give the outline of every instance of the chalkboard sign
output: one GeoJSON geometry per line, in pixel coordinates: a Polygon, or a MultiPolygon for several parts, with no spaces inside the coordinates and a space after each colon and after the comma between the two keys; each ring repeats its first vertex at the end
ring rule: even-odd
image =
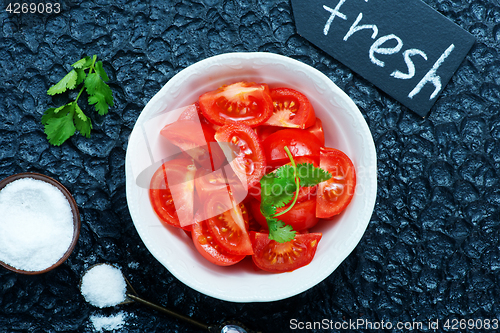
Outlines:
{"type": "Polygon", "coordinates": [[[419,0],[291,0],[298,33],[329,54],[423,117],[428,113],[438,96],[471,48],[474,42],[473,36],[427,5],[419,0]]]}

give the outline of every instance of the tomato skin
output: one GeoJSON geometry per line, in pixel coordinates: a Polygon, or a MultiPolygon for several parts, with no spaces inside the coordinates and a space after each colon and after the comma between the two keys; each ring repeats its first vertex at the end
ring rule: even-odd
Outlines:
{"type": "Polygon", "coordinates": [[[229,85],[225,85],[213,91],[202,94],[199,98],[199,103],[200,109],[204,116],[211,122],[217,125],[223,125],[229,121],[241,122],[251,127],[255,127],[265,122],[272,115],[273,109],[273,105],[268,86],[264,83],[242,82],[238,82],[229,85]]]}
{"type": "Polygon", "coordinates": [[[186,120],[179,120],[162,127],[164,128],[159,133],[194,159],[198,164],[207,169],[215,170],[219,168],[225,159],[222,152],[217,144],[214,137],[216,132],[211,126],[204,123],[200,123],[196,121],[186,120]]]}
{"type": "Polygon", "coordinates": [[[193,204],[194,189],[192,186],[192,181],[196,172],[196,169],[191,160],[185,159],[175,159],[164,163],[157,169],[152,178],[150,183],[149,196],[152,207],[160,220],[165,226],[172,226],[182,228],[186,230],[191,230],[191,225],[181,226],[172,195],[167,179],[167,174],[175,176],[175,183],[180,183],[184,184],[182,194],[182,202],[178,204],[178,208],[180,207],[186,211],[192,213],[194,202],[193,204]]]}
{"type": "Polygon", "coordinates": [[[199,102],[197,100],[196,102],[186,107],[179,116],[178,121],[185,120],[199,122],[203,124],[209,125],[211,127],[215,130],[217,130],[219,126],[212,123],[205,118],[202,113],[199,106],[199,102]]]}
{"type": "Polygon", "coordinates": [[[223,250],[220,246],[215,240],[213,236],[209,230],[207,226],[206,221],[198,221],[193,224],[191,233],[193,241],[195,247],[202,256],[210,262],[217,265],[222,266],[228,266],[233,265],[239,262],[245,258],[245,255],[236,255],[230,254],[223,250]]]}
{"type": "Polygon", "coordinates": [[[252,259],[255,265],[259,268],[268,272],[277,273],[289,272],[304,266],[310,263],[314,257],[319,242],[322,236],[321,233],[296,234],[294,240],[284,243],[280,243],[269,239],[267,233],[250,232],[250,237],[252,241],[254,252],[252,259]]]}
{"type": "Polygon", "coordinates": [[[356,175],[354,165],[347,155],[341,151],[333,148],[321,148],[320,163],[320,167],[325,170],[330,172],[333,176],[331,179],[318,184],[317,197],[316,216],[319,218],[329,218],[342,212],[350,202],[354,194],[356,183],[356,175]]]}
{"type": "Polygon", "coordinates": [[[240,123],[232,122],[220,127],[215,136],[216,141],[223,144],[221,147],[232,168],[246,189],[250,188],[260,181],[265,172],[267,164],[262,146],[254,130],[248,126],[240,123]],[[238,145],[239,152],[233,148],[238,145]],[[234,152],[237,155],[233,158],[234,152]]]}
{"type": "MultiPolygon", "coordinates": [[[[293,230],[302,232],[304,230],[314,227],[319,221],[315,214],[316,206],[316,198],[303,201],[295,204],[290,211],[277,217],[276,218],[291,226],[293,230]]],[[[260,202],[254,199],[250,203],[254,218],[266,231],[268,228],[267,222],[260,210],[260,202]]],[[[281,212],[287,208],[288,206],[277,209],[277,213],[281,212]]]]}
{"type": "Polygon", "coordinates": [[[270,91],[273,102],[273,114],[264,124],[268,125],[304,129],[314,125],[315,121],[315,112],[313,107],[307,97],[300,92],[291,88],[275,88],[270,91]]]}
{"type": "Polygon", "coordinates": [[[253,254],[252,246],[250,240],[247,229],[248,222],[246,222],[241,209],[241,206],[232,200],[228,202],[227,196],[219,195],[213,195],[205,204],[205,216],[209,218],[206,220],[207,226],[214,238],[224,251],[231,254],[240,255],[249,255],[253,254]]]}
{"type": "Polygon", "coordinates": [[[287,146],[293,157],[304,156],[310,157],[316,161],[319,161],[320,149],[322,146],[317,137],[306,130],[300,129],[283,129],[272,134],[266,138],[262,144],[264,150],[267,163],[272,166],[280,166],[291,161],[283,148],[287,146]]]}
{"type": "Polygon", "coordinates": [[[322,147],[323,146],[325,145],[325,140],[323,128],[321,119],[317,118],[314,124],[314,125],[306,129],[309,131],[309,132],[317,137],[322,147]]]}

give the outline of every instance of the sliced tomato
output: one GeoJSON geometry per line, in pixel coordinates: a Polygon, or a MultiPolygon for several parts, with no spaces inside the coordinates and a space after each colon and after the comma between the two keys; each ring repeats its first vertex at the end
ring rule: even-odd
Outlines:
{"type": "Polygon", "coordinates": [[[253,254],[252,246],[250,240],[246,223],[240,205],[231,200],[229,203],[223,195],[214,195],[206,202],[205,209],[205,216],[209,217],[207,220],[207,226],[217,242],[226,252],[238,255],[249,255],[253,254]]]}
{"type": "Polygon", "coordinates": [[[209,125],[216,130],[219,126],[211,123],[204,117],[201,111],[199,106],[199,102],[198,101],[186,107],[185,108],[180,115],[178,119],[179,120],[185,120],[199,122],[209,125]]]}
{"type": "Polygon", "coordinates": [[[203,205],[211,196],[219,194],[223,195],[228,193],[228,184],[221,169],[212,172],[209,170],[201,168],[197,170],[195,178],[195,187],[199,202],[203,205]]]}
{"type": "Polygon", "coordinates": [[[231,254],[224,250],[216,240],[208,228],[206,221],[196,221],[193,225],[191,234],[195,247],[202,256],[212,263],[221,266],[228,266],[233,265],[245,258],[245,255],[237,255],[231,254]]]}
{"type": "Polygon", "coordinates": [[[296,234],[294,239],[285,243],[279,243],[268,238],[268,234],[265,233],[251,232],[250,235],[252,242],[254,253],[252,257],[253,261],[257,267],[268,272],[279,273],[293,271],[310,263],[315,255],[318,244],[322,236],[321,233],[296,234]]]}
{"type": "Polygon", "coordinates": [[[266,165],[266,159],[264,155],[264,151],[256,133],[250,127],[240,123],[231,122],[221,127],[215,134],[215,138],[219,143],[227,159],[230,163],[232,169],[246,189],[250,188],[260,181],[261,177],[265,174],[266,165]]]}
{"type": "Polygon", "coordinates": [[[321,143],[316,136],[306,130],[300,129],[283,129],[272,134],[267,137],[262,144],[268,165],[275,166],[280,166],[291,161],[283,147],[287,146],[293,157],[304,156],[310,157],[316,161],[319,161],[321,143]]]}
{"type": "Polygon", "coordinates": [[[214,139],[215,131],[210,125],[196,121],[188,120],[180,120],[166,125],[159,133],[194,159],[198,164],[207,169],[215,170],[221,166],[225,158],[222,152],[214,139]]]}
{"type": "Polygon", "coordinates": [[[261,142],[262,142],[270,135],[274,133],[279,130],[282,130],[283,128],[284,127],[272,126],[263,125],[256,127],[255,130],[261,142]]]}
{"type": "Polygon", "coordinates": [[[200,108],[204,116],[211,122],[218,125],[223,125],[229,121],[234,121],[243,123],[251,127],[255,127],[263,123],[272,115],[273,109],[273,104],[267,84],[261,84],[250,82],[238,82],[229,85],[225,85],[213,91],[202,94],[199,98],[199,102],[200,108]]]}
{"type": "Polygon", "coordinates": [[[289,88],[275,88],[270,91],[273,102],[273,113],[269,119],[264,124],[268,125],[304,129],[314,125],[315,121],[315,112],[313,107],[307,97],[299,91],[289,88]]]}
{"type": "MultiPolygon", "coordinates": [[[[314,227],[319,221],[315,214],[316,206],[316,198],[311,199],[296,203],[288,212],[276,218],[289,225],[296,231],[302,231],[314,227]]],[[[263,228],[268,229],[267,221],[260,210],[260,202],[257,200],[252,200],[250,204],[254,217],[263,228]]],[[[279,213],[286,209],[288,206],[277,209],[277,213],[279,213]]]]}
{"type": "Polygon", "coordinates": [[[150,184],[149,196],[152,207],[162,223],[169,226],[181,227],[186,230],[190,230],[192,226],[188,225],[182,227],[179,218],[178,212],[186,218],[193,215],[194,179],[196,168],[190,159],[176,159],[164,163],[157,169],[152,178],[150,184]],[[171,180],[170,186],[167,177],[171,180]]]}
{"type": "Polygon", "coordinates": [[[306,129],[309,131],[309,132],[317,137],[321,144],[321,146],[324,146],[325,144],[325,140],[324,133],[323,129],[322,122],[319,118],[316,117],[316,120],[314,125],[306,129]]]}
{"type": "Polygon", "coordinates": [[[354,194],[356,183],[356,175],[354,165],[347,155],[341,151],[333,148],[321,148],[320,163],[320,168],[324,169],[332,174],[332,178],[319,184],[317,192],[317,197],[316,216],[319,218],[328,218],[338,214],[349,204],[354,194]]]}

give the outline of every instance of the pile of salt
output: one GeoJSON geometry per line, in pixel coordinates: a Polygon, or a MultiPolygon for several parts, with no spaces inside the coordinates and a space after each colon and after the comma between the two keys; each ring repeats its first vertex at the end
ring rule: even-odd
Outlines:
{"type": "Polygon", "coordinates": [[[95,306],[101,308],[115,306],[126,300],[126,283],[120,269],[108,264],[98,264],[89,269],[83,276],[82,278],[80,290],[86,301],[95,306]]]}
{"type": "Polygon", "coordinates": [[[47,269],[59,261],[64,255],[71,245],[74,231],[73,216],[69,202],[60,190],[47,182],[31,178],[20,178],[6,185],[0,192],[0,261],[20,270],[29,271],[39,271],[47,269]]]}

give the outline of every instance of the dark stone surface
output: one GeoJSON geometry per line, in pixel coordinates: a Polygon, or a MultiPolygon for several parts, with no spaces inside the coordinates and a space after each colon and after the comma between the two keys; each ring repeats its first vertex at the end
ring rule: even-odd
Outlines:
{"type": "Polygon", "coordinates": [[[143,298],[164,304],[207,323],[220,318],[237,318],[255,328],[268,332],[289,332],[290,320],[308,321],[364,319],[374,322],[420,321],[426,323],[417,331],[430,332],[428,320],[440,320],[440,331],[457,331],[442,327],[447,319],[498,319],[500,315],[498,300],[500,293],[499,189],[500,147],[500,1],[426,0],[429,5],[474,35],[477,42],[448,85],[426,119],[420,118],[296,34],[289,1],[271,0],[194,0],[190,1],[114,0],[65,0],[60,14],[8,14],[3,7],[0,13],[0,177],[26,171],[42,172],[59,180],[74,194],[81,211],[83,223],[78,245],[67,262],[52,272],[37,276],[22,276],[0,268],[0,332],[93,332],[90,315],[118,313],[121,309],[129,315],[121,332],[193,332],[190,327],[138,305],[130,305],[119,309],[97,310],[84,302],[77,287],[81,273],[94,263],[105,262],[119,264],[143,298]],[[378,153],[378,199],[369,227],[357,248],[332,275],[312,289],[292,298],[272,303],[236,304],[212,299],[184,286],[150,255],[135,230],[128,212],[125,195],[124,160],[128,137],[143,106],[174,74],[195,62],[213,55],[233,51],[269,51],[295,58],[322,71],[344,90],[358,105],[371,129],[378,153]],[[62,103],[59,97],[49,97],[45,91],[66,73],[69,65],[83,56],[97,53],[109,75],[116,103],[107,117],[93,117],[94,129],[90,140],[77,135],[60,147],[49,146],[39,119],[47,107],[62,103]]]}

